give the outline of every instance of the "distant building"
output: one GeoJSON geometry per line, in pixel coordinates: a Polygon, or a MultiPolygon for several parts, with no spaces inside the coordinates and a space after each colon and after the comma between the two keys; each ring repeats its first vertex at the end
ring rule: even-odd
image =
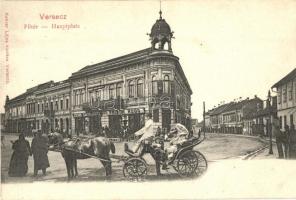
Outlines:
{"type": "Polygon", "coordinates": [[[295,126],[296,118],[295,120],[296,104],[296,68],[293,70],[288,74],[272,86],[272,89],[276,89],[277,95],[277,114],[279,118],[281,130],[285,130],[285,125],[291,126],[293,123],[295,126]]]}
{"type": "Polygon", "coordinates": [[[253,114],[257,112],[257,110],[262,107],[263,101],[256,96],[252,99],[248,98],[244,100],[230,102],[219,106],[211,110],[206,113],[206,125],[207,131],[213,132],[226,133],[248,134],[252,134],[252,123],[250,119],[253,114]]]}
{"type": "Polygon", "coordinates": [[[269,109],[267,105],[267,101],[265,100],[262,108],[260,109],[256,112],[249,116],[249,118],[252,122],[252,133],[253,135],[257,135],[268,136],[269,134],[267,128],[268,123],[271,115],[276,115],[277,111],[277,98],[275,95],[271,100],[271,108],[269,109]]]}

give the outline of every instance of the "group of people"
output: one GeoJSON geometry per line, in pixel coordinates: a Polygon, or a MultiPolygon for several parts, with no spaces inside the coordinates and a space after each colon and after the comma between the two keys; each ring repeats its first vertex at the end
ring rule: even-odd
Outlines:
{"type": "Polygon", "coordinates": [[[30,145],[29,141],[25,139],[25,135],[20,133],[19,138],[19,139],[15,141],[11,141],[12,143],[12,147],[13,151],[10,162],[8,174],[12,177],[20,177],[25,176],[28,172],[28,162],[29,156],[33,156],[34,164],[34,176],[37,176],[39,170],[42,170],[43,175],[46,175],[46,168],[50,167],[47,154],[48,152],[48,140],[47,136],[43,135],[42,135],[41,131],[37,131],[39,132],[35,133],[31,145],[30,145]]]}
{"type": "Polygon", "coordinates": [[[272,135],[275,136],[277,148],[278,150],[278,158],[283,159],[283,158],[288,159],[296,159],[296,132],[294,124],[293,124],[289,127],[290,126],[286,125],[285,124],[284,131],[281,131],[279,121],[277,117],[275,117],[273,118],[272,129],[272,135]]]}
{"type": "MultiPolygon", "coordinates": [[[[166,165],[170,163],[173,159],[174,155],[182,144],[187,141],[187,140],[191,135],[184,125],[177,123],[174,127],[173,126],[168,134],[171,139],[170,140],[170,146],[165,149],[166,155],[167,153],[167,163],[165,162],[162,168],[166,168],[166,165]]],[[[157,136],[161,136],[160,128],[158,127],[156,133],[153,129],[153,123],[152,116],[149,112],[147,115],[148,119],[146,122],[144,127],[136,132],[135,135],[137,136],[141,136],[137,141],[132,149],[133,153],[136,153],[141,152],[141,148],[143,148],[143,141],[146,140],[150,140],[157,136]]]]}

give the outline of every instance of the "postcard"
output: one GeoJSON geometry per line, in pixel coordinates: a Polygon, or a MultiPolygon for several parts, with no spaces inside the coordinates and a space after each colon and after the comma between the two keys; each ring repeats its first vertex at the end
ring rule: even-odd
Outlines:
{"type": "Polygon", "coordinates": [[[0,34],[1,38],[0,106],[1,132],[1,199],[169,199],[254,199],[296,198],[295,186],[296,182],[296,133],[295,129],[296,119],[296,2],[292,0],[280,1],[232,1],[228,0],[210,1],[193,0],[175,1],[171,0],[127,1],[36,1],[3,0],[1,4],[0,34]]]}

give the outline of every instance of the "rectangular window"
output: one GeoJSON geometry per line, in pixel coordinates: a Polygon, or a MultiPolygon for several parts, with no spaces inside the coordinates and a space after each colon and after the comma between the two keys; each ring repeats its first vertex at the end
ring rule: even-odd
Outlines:
{"type": "Polygon", "coordinates": [[[123,96],[122,93],[123,89],[122,91],[122,83],[118,83],[120,84],[117,84],[116,89],[116,93],[117,97],[122,97],[123,96]]]}
{"type": "Polygon", "coordinates": [[[37,113],[41,112],[40,111],[40,106],[38,102],[37,107],[37,113]]]}
{"type": "Polygon", "coordinates": [[[69,99],[66,99],[66,109],[70,108],[69,107],[69,99]]]}
{"type": "Polygon", "coordinates": [[[170,82],[167,78],[167,81],[166,78],[163,82],[163,93],[165,94],[169,94],[170,92],[170,82]]]}
{"type": "Polygon", "coordinates": [[[288,117],[284,116],[284,117],[283,127],[284,129],[287,124],[287,118],[288,117]]]}
{"type": "Polygon", "coordinates": [[[61,99],[60,102],[60,109],[63,110],[63,99],[61,99]]]}
{"type": "Polygon", "coordinates": [[[280,116],[279,119],[279,124],[280,130],[282,127],[282,123],[283,125],[282,120],[282,116],[280,116]]]}
{"type": "Polygon", "coordinates": [[[55,109],[58,110],[58,101],[56,99],[55,104],[55,109]]]}
{"type": "Polygon", "coordinates": [[[291,114],[290,117],[290,127],[294,124],[293,119],[293,114],[291,114]]]}
{"type": "Polygon", "coordinates": [[[278,104],[281,104],[282,96],[282,94],[281,87],[278,92],[278,104]]]}
{"type": "Polygon", "coordinates": [[[137,88],[137,96],[139,97],[143,97],[144,96],[144,92],[143,83],[141,82],[139,83],[138,81],[137,88]]]}
{"type": "Polygon", "coordinates": [[[44,110],[44,104],[42,102],[41,107],[41,112],[45,111],[44,110]]]}
{"type": "Polygon", "coordinates": [[[152,84],[152,93],[153,95],[157,95],[158,93],[157,81],[153,81],[152,84]]]}
{"type": "Polygon", "coordinates": [[[293,92],[292,87],[293,83],[291,84],[290,85],[288,89],[288,97],[289,101],[293,99],[293,95],[292,90],[293,92]]]}
{"type": "Polygon", "coordinates": [[[98,100],[102,100],[102,93],[101,95],[102,91],[100,90],[98,90],[96,94],[96,99],[98,100]]]}
{"type": "Polygon", "coordinates": [[[287,88],[285,88],[287,87],[283,88],[283,103],[286,103],[287,101],[287,88]]]}
{"type": "Polygon", "coordinates": [[[80,104],[83,104],[84,100],[83,99],[84,93],[83,91],[80,95],[80,102],[79,100],[80,104]]]}
{"type": "Polygon", "coordinates": [[[114,85],[110,85],[109,88],[109,99],[115,99],[116,93],[115,95],[116,89],[115,91],[114,85]]]}

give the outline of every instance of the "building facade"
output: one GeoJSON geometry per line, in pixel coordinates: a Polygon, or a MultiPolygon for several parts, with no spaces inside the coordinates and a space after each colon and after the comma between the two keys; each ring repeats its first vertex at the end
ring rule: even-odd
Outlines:
{"type": "Polygon", "coordinates": [[[54,130],[58,130],[65,133],[80,134],[96,134],[101,132],[103,128],[108,128],[116,137],[122,128],[128,128],[132,133],[141,128],[145,122],[145,113],[151,113],[156,126],[168,130],[173,123],[181,123],[190,128],[191,124],[191,99],[192,91],[181,66],[179,62],[179,58],[173,54],[171,42],[173,35],[169,25],[162,17],[161,11],[160,16],[152,27],[150,35],[151,47],[103,62],[87,66],[78,71],[73,73],[67,80],[56,82],[50,81],[29,89],[23,94],[11,99],[7,98],[5,106],[6,130],[10,132],[29,132],[33,129],[41,130],[47,133],[54,130]]]}
{"type": "Polygon", "coordinates": [[[229,102],[214,108],[210,110],[206,113],[206,130],[210,132],[225,133],[230,133],[245,134],[252,135],[252,120],[250,120],[251,116],[255,113],[262,107],[263,101],[256,96],[252,99],[248,98],[244,100],[229,102]]]}
{"type": "Polygon", "coordinates": [[[280,123],[281,130],[285,131],[285,125],[287,125],[290,127],[293,123],[295,126],[296,118],[295,120],[296,104],[296,68],[288,74],[272,86],[272,89],[276,89],[277,97],[277,113],[280,123]]]}

